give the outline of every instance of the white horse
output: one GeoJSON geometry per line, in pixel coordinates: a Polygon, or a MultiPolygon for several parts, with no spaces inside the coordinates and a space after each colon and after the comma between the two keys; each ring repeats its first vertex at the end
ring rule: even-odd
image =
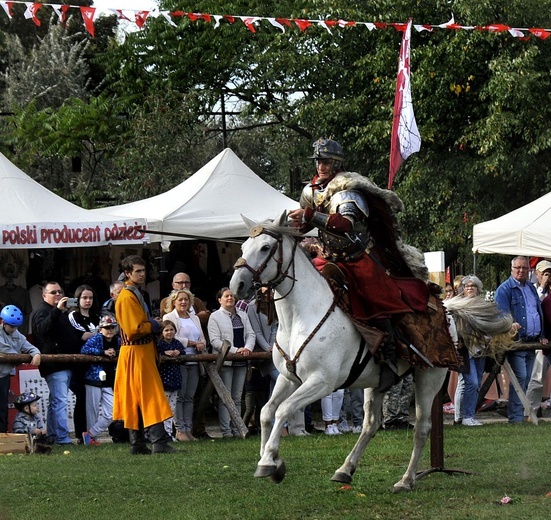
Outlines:
{"type": "MultiPolygon", "coordinates": [[[[274,362],[280,373],[271,397],[261,412],[261,438],[260,459],[254,477],[271,477],[274,482],[281,482],[285,475],[285,466],[279,454],[279,445],[282,428],[294,413],[343,385],[349,376],[362,342],[361,336],[352,322],[340,308],[335,306],[333,292],[326,281],[313,266],[310,260],[300,248],[288,227],[284,232],[285,212],[276,224],[263,223],[259,225],[243,217],[250,229],[250,237],[242,246],[242,258],[237,261],[230,285],[232,292],[239,298],[249,297],[253,289],[263,286],[273,289],[279,325],[273,356],[274,362]]],[[[431,410],[434,398],[442,387],[446,374],[446,368],[414,368],[416,415],[413,451],[405,474],[393,487],[394,492],[413,490],[419,461],[431,427],[431,410]]],[[[380,426],[383,394],[378,392],[379,366],[372,358],[350,388],[365,388],[364,420],[360,437],[343,464],[332,477],[333,481],[350,483],[365,448],[380,426]]],[[[399,365],[401,374],[410,367],[402,360],[399,365]]]]}

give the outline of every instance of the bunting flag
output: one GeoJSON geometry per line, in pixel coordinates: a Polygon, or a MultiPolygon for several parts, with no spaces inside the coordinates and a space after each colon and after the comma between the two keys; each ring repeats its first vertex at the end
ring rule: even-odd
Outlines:
{"type": "Polygon", "coordinates": [[[86,29],[91,36],[95,38],[95,34],[94,17],[96,12],[96,8],[91,7],[87,7],[81,6],[80,9],[82,16],[86,29]]]}
{"type": "Polygon", "coordinates": [[[413,107],[411,91],[410,58],[410,45],[412,21],[411,19],[405,27],[400,50],[394,107],[392,130],[388,189],[391,189],[396,174],[402,163],[412,154],[419,151],[421,146],[421,139],[415,119],[413,107]]]}
{"type": "Polygon", "coordinates": [[[12,11],[13,3],[12,1],[9,1],[5,2],[0,2],[0,4],[6,13],[9,19],[12,19],[13,15],[12,11]]]}
{"type": "Polygon", "coordinates": [[[53,5],[52,6],[53,10],[55,11],[62,25],[65,25],[67,20],[68,15],[68,11],[70,7],[70,6],[65,4],[61,6],[53,5]]]}
{"type": "Polygon", "coordinates": [[[32,19],[36,26],[41,26],[41,23],[37,16],[37,14],[39,10],[42,6],[42,4],[40,3],[25,2],[27,8],[23,16],[27,19],[32,18],[32,19]]]}
{"type": "MultiPolygon", "coordinates": [[[[148,16],[162,17],[172,26],[176,25],[172,19],[185,17],[194,22],[214,23],[214,29],[219,28],[222,21],[232,24],[239,19],[248,30],[254,33],[261,27],[261,22],[285,32],[285,27],[295,27],[304,32],[313,27],[319,27],[332,34],[332,29],[365,28],[370,31],[391,28],[401,31],[405,23],[395,22],[370,22],[349,20],[313,19],[306,19],[263,17],[252,15],[239,16],[229,14],[225,15],[162,10],[155,9],[151,12],[135,9],[124,9],[135,14],[133,19],[123,14],[121,9],[114,7],[105,8],[114,13],[121,19],[126,19],[131,23],[135,23],[137,29],[142,29],[146,22],[148,16]]],[[[515,38],[526,40],[533,36],[546,41],[551,35],[551,28],[525,28],[511,27],[502,23],[497,23],[479,26],[457,24],[452,14],[450,21],[442,24],[415,24],[411,26],[418,32],[427,31],[431,32],[437,29],[459,31],[457,30],[483,31],[491,33],[506,33],[515,38]]],[[[8,1],[0,0],[0,5],[10,20],[13,16],[12,8],[13,4],[22,4],[27,6],[25,13],[25,18],[31,18],[36,25],[41,24],[36,14],[40,7],[51,7],[60,17],[60,12],[66,14],[69,9],[80,10],[86,29],[92,36],[94,32],[93,23],[97,14],[95,7],[87,7],[65,4],[56,4],[32,2],[17,0],[8,1]],[[95,14],[91,15],[91,8],[95,14]]]]}

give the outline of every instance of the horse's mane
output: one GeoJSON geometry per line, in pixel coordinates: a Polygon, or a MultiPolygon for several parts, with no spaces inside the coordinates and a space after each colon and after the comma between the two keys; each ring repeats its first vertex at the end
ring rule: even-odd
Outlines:
{"type": "Polygon", "coordinates": [[[481,297],[472,298],[460,296],[443,301],[444,306],[453,316],[458,332],[468,349],[483,348],[482,355],[496,357],[511,348],[513,336],[511,329],[513,319],[510,313],[502,312],[494,302],[490,302],[481,297]]]}
{"type": "Polygon", "coordinates": [[[302,237],[303,233],[290,221],[286,219],[286,213],[284,213],[285,219],[274,220],[268,219],[263,221],[259,223],[262,227],[274,233],[294,237],[302,237]]]}

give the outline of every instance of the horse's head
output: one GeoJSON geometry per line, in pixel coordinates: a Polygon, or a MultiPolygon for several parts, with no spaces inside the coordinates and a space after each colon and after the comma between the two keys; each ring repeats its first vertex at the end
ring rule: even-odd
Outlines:
{"type": "Polygon", "coordinates": [[[274,288],[286,278],[289,278],[288,272],[293,260],[294,251],[295,247],[283,248],[284,230],[288,230],[287,212],[283,212],[277,220],[258,223],[242,215],[243,220],[249,229],[249,237],[242,247],[242,257],[238,259],[234,266],[235,271],[230,282],[230,288],[237,298],[250,298],[253,292],[261,287],[274,288]]]}

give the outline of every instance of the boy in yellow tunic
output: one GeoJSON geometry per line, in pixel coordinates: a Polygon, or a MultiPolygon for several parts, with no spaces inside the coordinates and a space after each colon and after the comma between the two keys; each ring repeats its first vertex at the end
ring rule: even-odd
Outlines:
{"type": "Polygon", "coordinates": [[[122,266],[126,279],[126,285],[117,299],[115,310],[120,329],[121,347],[115,378],[113,420],[124,420],[124,426],[129,429],[132,454],[168,453],[176,451],[167,443],[170,439],[164,428],[164,421],[172,416],[171,408],[166,398],[157,366],[157,352],[154,334],[159,328],[158,322],[149,316],[149,311],[138,288],[144,282],[146,273],[144,260],[140,256],[131,255],[123,260],[122,266]],[[147,447],[144,433],[144,429],[148,430],[149,439],[152,444],[152,451],[147,447]]]}

